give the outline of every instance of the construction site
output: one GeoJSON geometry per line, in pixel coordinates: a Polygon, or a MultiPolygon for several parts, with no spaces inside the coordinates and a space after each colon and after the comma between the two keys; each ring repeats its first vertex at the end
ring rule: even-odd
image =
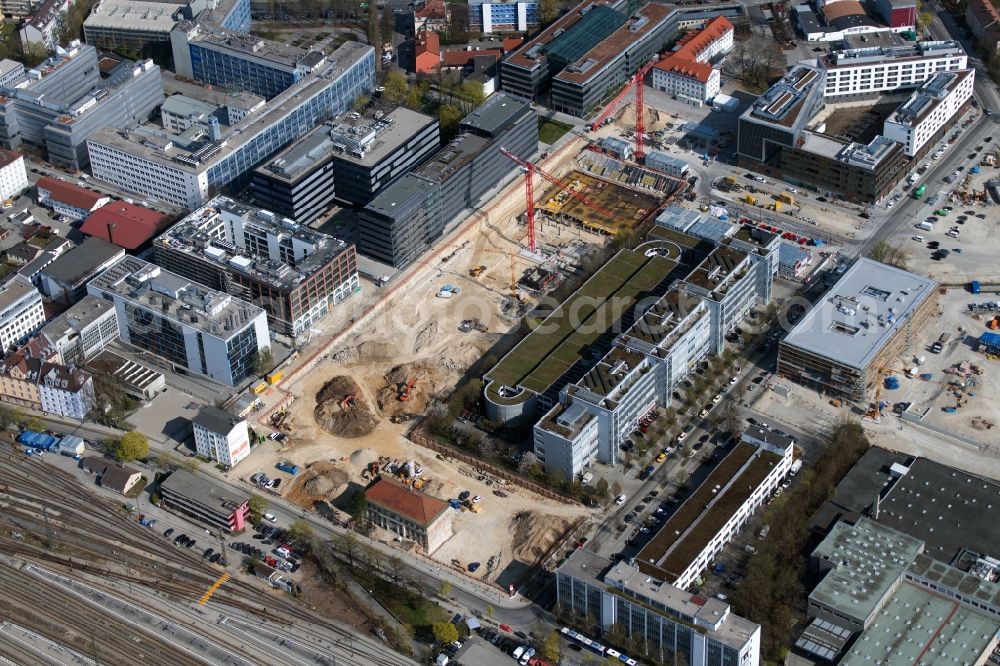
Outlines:
{"type": "MultiPolygon", "coordinates": [[[[591,515],[589,510],[576,504],[540,496],[503,477],[416,444],[406,435],[415,422],[429,411],[434,413],[474,367],[482,373],[495,346],[520,327],[522,318],[546,294],[592,270],[593,259],[618,229],[643,227],[688,183],[590,151],[586,144],[623,129],[610,124],[584,138],[571,133],[538,163],[519,161],[522,175],[469,217],[383,291],[368,290],[351,306],[363,314],[352,318],[331,342],[315,341],[320,351],[282,386],[290,395],[279,415],[288,438],[275,447],[258,447],[246,463],[246,475],[288,459],[303,471],[279,490],[304,508],[321,509],[344,521],[350,496],[368,484],[376,471],[396,477],[413,489],[457,504],[453,536],[432,555],[445,566],[482,562],[474,577],[498,584],[516,583],[513,572],[525,572],[557,545],[558,541],[591,515]],[[482,497],[473,509],[459,497],[482,497]]],[[[477,419],[456,421],[473,438],[492,439],[477,419]]],[[[392,534],[378,536],[392,542],[392,534]]]]}

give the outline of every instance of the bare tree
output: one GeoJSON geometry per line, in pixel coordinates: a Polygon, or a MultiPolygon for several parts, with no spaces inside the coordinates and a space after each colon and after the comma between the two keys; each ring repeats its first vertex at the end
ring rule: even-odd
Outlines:
{"type": "Polygon", "coordinates": [[[909,250],[904,247],[893,245],[885,241],[880,241],[873,246],[868,255],[871,259],[903,270],[907,270],[907,266],[910,256],[909,250]]]}
{"type": "Polygon", "coordinates": [[[766,85],[772,73],[783,70],[785,63],[784,56],[773,39],[760,36],[754,36],[737,44],[728,60],[731,75],[738,77],[743,81],[754,86],[762,87],[766,85]]]}
{"type": "Polygon", "coordinates": [[[536,474],[541,470],[542,464],[538,456],[533,452],[529,451],[529,452],[524,453],[519,464],[519,472],[523,474],[536,474]]]}

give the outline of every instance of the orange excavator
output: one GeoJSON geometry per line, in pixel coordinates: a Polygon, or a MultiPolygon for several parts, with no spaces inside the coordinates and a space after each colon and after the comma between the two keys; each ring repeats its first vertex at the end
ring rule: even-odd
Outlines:
{"type": "Polygon", "coordinates": [[[416,378],[410,378],[400,391],[398,395],[398,400],[402,402],[408,402],[413,388],[414,388],[416,382],[416,378]]]}
{"type": "Polygon", "coordinates": [[[339,404],[342,411],[346,411],[351,408],[355,406],[356,400],[355,394],[349,394],[342,399],[339,404]]]}

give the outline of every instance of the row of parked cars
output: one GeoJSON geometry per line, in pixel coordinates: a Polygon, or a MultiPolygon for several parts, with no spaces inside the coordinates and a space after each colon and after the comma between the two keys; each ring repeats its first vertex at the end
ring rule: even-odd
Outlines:
{"type": "Polygon", "coordinates": [[[528,636],[520,631],[511,636],[490,628],[480,628],[479,632],[481,637],[495,646],[502,651],[512,656],[521,666],[549,666],[541,658],[536,656],[536,650],[527,642],[528,636]]]}

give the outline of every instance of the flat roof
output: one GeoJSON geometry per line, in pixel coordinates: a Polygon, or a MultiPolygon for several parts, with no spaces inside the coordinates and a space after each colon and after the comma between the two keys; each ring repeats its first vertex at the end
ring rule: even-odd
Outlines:
{"type": "Polygon", "coordinates": [[[46,322],[42,332],[51,339],[57,339],[80,330],[90,325],[116,307],[112,303],[87,293],[86,296],[56,317],[46,322]]]}
{"type": "Polygon", "coordinates": [[[869,666],[874,663],[886,666],[962,666],[980,663],[996,645],[1000,624],[1000,620],[970,606],[937,594],[920,586],[903,581],[869,627],[854,643],[839,662],[840,666],[869,666]]]}
{"type": "Polygon", "coordinates": [[[175,115],[187,117],[203,115],[206,116],[211,116],[217,111],[219,107],[206,101],[181,94],[175,94],[167,97],[161,106],[161,113],[165,112],[175,115]]]}
{"type": "Polygon", "coordinates": [[[1000,506],[1000,483],[961,471],[924,458],[919,458],[909,465],[909,469],[888,491],[880,503],[878,521],[922,540],[926,543],[926,554],[944,562],[950,562],[964,548],[1000,559],[1000,531],[996,526],[996,513],[1000,506]]]}
{"type": "Polygon", "coordinates": [[[974,76],[974,69],[965,69],[952,71],[941,71],[936,73],[930,78],[893,112],[885,122],[910,127],[916,127],[936,109],[967,77],[974,76]]]}
{"type": "Polygon", "coordinates": [[[812,558],[824,561],[821,567],[832,567],[809,595],[809,599],[833,610],[843,616],[862,620],[874,612],[886,595],[896,584],[912,561],[924,548],[921,540],[866,518],[861,518],[853,525],[845,521],[838,522],[826,537],[812,552],[812,558]]]}
{"type": "Polygon", "coordinates": [[[99,269],[117,256],[124,256],[124,249],[119,246],[96,237],[90,236],[79,246],[74,248],[63,254],[42,270],[43,274],[64,284],[71,285],[76,285],[83,282],[90,277],[99,269]]]}
{"type": "Polygon", "coordinates": [[[581,4],[560,17],[551,25],[535,37],[514,50],[504,62],[528,69],[533,69],[540,66],[545,57],[546,47],[558,37],[563,34],[596,7],[602,6],[610,8],[611,2],[590,2],[581,4]]]}
{"type": "Polygon", "coordinates": [[[521,116],[532,111],[529,101],[500,92],[491,96],[482,104],[464,118],[460,123],[463,130],[467,129],[494,137],[503,130],[511,125],[521,116]]]}
{"type": "Polygon", "coordinates": [[[33,284],[26,278],[16,273],[12,278],[0,284],[0,314],[9,307],[19,302],[27,296],[39,293],[33,284]]]}
{"type": "Polygon", "coordinates": [[[176,13],[184,5],[180,3],[150,2],[142,0],[102,0],[96,4],[84,23],[84,27],[90,27],[136,31],[169,33],[177,22],[176,13]]]}
{"type": "Polygon", "coordinates": [[[801,350],[830,359],[839,364],[863,370],[911,317],[914,312],[936,289],[937,284],[934,280],[866,258],[859,258],[817,304],[810,309],[782,341],[781,345],[801,350]]]}
{"type": "Polygon", "coordinates": [[[847,473],[837,485],[832,496],[810,517],[809,523],[810,529],[824,533],[830,530],[837,520],[846,515],[864,513],[875,503],[875,499],[891,480],[890,467],[895,464],[907,464],[910,460],[908,456],[877,447],[871,447],[847,473]]]}
{"type": "Polygon", "coordinates": [[[221,513],[231,513],[249,500],[249,494],[239,495],[232,493],[227,489],[216,484],[208,477],[193,474],[182,469],[178,469],[171,473],[167,478],[160,482],[160,488],[208,507],[214,507],[221,513]]]}
{"type": "Polygon", "coordinates": [[[804,109],[805,102],[811,90],[823,80],[824,74],[816,67],[800,63],[795,65],[777,82],[763,94],[746,110],[741,118],[751,119],[755,122],[789,128],[795,125],[804,109]]]}
{"type": "Polygon", "coordinates": [[[281,67],[293,69],[301,67],[311,68],[320,65],[326,59],[326,54],[318,50],[306,49],[279,42],[269,40],[258,36],[217,27],[206,29],[200,25],[198,33],[190,42],[202,46],[207,45],[221,50],[236,52],[242,57],[250,56],[281,67]]]}
{"type": "Polygon", "coordinates": [[[639,570],[655,579],[671,583],[679,578],[724,525],[757,488],[782,457],[747,443],[740,443],[717,465],[702,483],[675,512],[636,556],[635,560],[639,570]]]}
{"type": "Polygon", "coordinates": [[[646,243],[638,250],[621,250],[549,315],[542,324],[526,337],[486,374],[487,388],[494,400],[509,400],[512,404],[529,399],[528,392],[543,393],[572,367],[583,360],[591,345],[606,334],[622,313],[627,313],[636,300],[658,287],[676,269],[681,252],[676,246],[655,241],[656,251],[647,256],[644,249],[652,244],[646,243]],[[499,387],[522,387],[520,394],[507,398],[499,395],[499,387]]]}
{"type": "Polygon", "coordinates": [[[462,133],[442,148],[428,161],[413,171],[415,175],[434,184],[442,183],[463,166],[471,161],[485,150],[493,145],[492,139],[469,133],[462,133]]]}

